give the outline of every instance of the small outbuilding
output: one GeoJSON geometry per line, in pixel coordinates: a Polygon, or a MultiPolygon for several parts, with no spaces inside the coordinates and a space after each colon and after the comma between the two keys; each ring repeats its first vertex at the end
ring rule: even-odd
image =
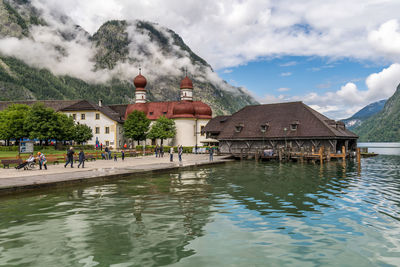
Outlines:
{"type": "Polygon", "coordinates": [[[345,147],[346,153],[356,152],[358,136],[351,131],[347,130],[343,122],[332,120],[323,115],[301,102],[290,102],[283,103],[247,106],[230,116],[218,116],[209,121],[203,131],[210,138],[219,140],[219,149],[220,153],[237,155],[241,153],[252,154],[260,153],[260,151],[270,151],[271,154],[280,149],[284,149],[295,152],[307,152],[311,153],[317,151],[321,148],[332,153],[342,153],[343,147],[345,147]]]}

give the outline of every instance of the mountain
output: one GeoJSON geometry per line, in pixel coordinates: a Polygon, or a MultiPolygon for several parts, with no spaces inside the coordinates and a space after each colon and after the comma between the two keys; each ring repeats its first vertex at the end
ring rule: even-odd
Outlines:
{"type": "Polygon", "coordinates": [[[92,35],[63,15],[51,14],[34,5],[28,0],[20,0],[8,1],[0,0],[0,25],[5,26],[0,29],[0,100],[41,99],[73,99],[82,98],[96,102],[101,98],[105,104],[133,103],[134,99],[134,88],[132,81],[141,66],[142,74],[148,79],[147,92],[149,101],[173,101],[179,99],[179,86],[186,70],[194,85],[194,100],[200,100],[210,105],[215,115],[232,113],[247,105],[257,103],[245,88],[234,87],[221,79],[206,61],[194,53],[174,31],[148,21],[122,21],[114,20],[106,22],[92,35]]]}
{"type": "Polygon", "coordinates": [[[400,84],[396,90],[393,96],[388,99],[385,104],[383,109],[381,111],[365,120],[362,124],[354,129],[353,131],[360,136],[360,141],[389,142],[396,142],[400,141],[400,116],[399,118],[400,110],[400,84]]]}
{"type": "Polygon", "coordinates": [[[347,119],[341,120],[341,121],[345,123],[346,127],[347,128],[351,130],[359,126],[367,119],[373,115],[381,111],[383,108],[387,100],[381,100],[376,102],[375,102],[368,105],[363,108],[357,112],[351,117],[347,119]]]}

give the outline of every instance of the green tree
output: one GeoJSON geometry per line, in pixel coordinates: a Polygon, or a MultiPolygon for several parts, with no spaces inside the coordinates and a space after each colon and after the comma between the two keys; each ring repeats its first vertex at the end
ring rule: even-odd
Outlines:
{"type": "Polygon", "coordinates": [[[55,138],[56,140],[63,141],[74,140],[75,136],[75,125],[74,121],[72,117],[62,113],[56,113],[57,123],[56,121],[57,126],[58,124],[57,131],[55,138]]]}
{"type": "Polygon", "coordinates": [[[144,112],[140,111],[134,110],[128,117],[126,121],[124,123],[124,130],[125,136],[134,140],[139,142],[139,141],[144,140],[146,139],[146,135],[149,130],[150,122],[150,121],[146,116],[144,112]]]}
{"type": "Polygon", "coordinates": [[[57,113],[51,108],[47,108],[41,103],[37,103],[32,106],[31,110],[27,116],[25,120],[25,125],[24,129],[28,132],[31,139],[38,139],[41,141],[45,141],[47,146],[48,139],[57,139],[57,137],[60,137],[60,132],[57,113]]]}
{"type": "Polygon", "coordinates": [[[0,112],[0,138],[7,141],[14,138],[17,142],[24,137],[28,137],[29,133],[25,130],[24,126],[26,118],[30,111],[30,107],[26,105],[18,104],[13,104],[6,109],[0,112]]]}
{"type": "Polygon", "coordinates": [[[74,136],[73,140],[79,144],[86,142],[91,139],[93,138],[93,133],[92,129],[88,126],[83,124],[76,124],[74,128],[74,136]]]}
{"type": "Polygon", "coordinates": [[[176,136],[176,131],[175,122],[171,119],[166,118],[165,116],[161,116],[160,118],[156,120],[156,121],[151,128],[148,134],[148,137],[152,139],[161,139],[161,144],[163,144],[163,140],[168,138],[172,138],[176,136]]]}

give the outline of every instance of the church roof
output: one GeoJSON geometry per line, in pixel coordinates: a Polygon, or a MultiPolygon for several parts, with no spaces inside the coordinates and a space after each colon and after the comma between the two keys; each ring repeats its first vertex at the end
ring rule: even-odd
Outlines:
{"type": "Polygon", "coordinates": [[[143,111],[150,120],[155,120],[162,116],[169,118],[190,118],[207,119],[211,119],[212,113],[211,108],[206,104],[200,101],[166,101],[162,102],[153,102],[130,104],[126,109],[125,118],[126,120],[127,116],[135,110],[143,111]]]}
{"type": "Polygon", "coordinates": [[[346,129],[344,124],[330,119],[301,102],[284,103],[247,106],[230,116],[218,116],[211,120],[202,131],[216,135],[217,140],[238,139],[244,140],[253,139],[279,139],[286,138],[290,139],[313,138],[322,138],[326,137],[333,138],[359,138],[356,134],[346,129]],[[266,130],[263,133],[261,129],[266,130]]]}

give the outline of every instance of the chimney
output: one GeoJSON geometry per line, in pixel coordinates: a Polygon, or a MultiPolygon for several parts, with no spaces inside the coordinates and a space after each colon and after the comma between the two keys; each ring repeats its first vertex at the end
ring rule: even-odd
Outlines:
{"type": "Polygon", "coordinates": [[[102,100],[100,99],[98,103],[98,106],[102,107],[102,100]]]}

